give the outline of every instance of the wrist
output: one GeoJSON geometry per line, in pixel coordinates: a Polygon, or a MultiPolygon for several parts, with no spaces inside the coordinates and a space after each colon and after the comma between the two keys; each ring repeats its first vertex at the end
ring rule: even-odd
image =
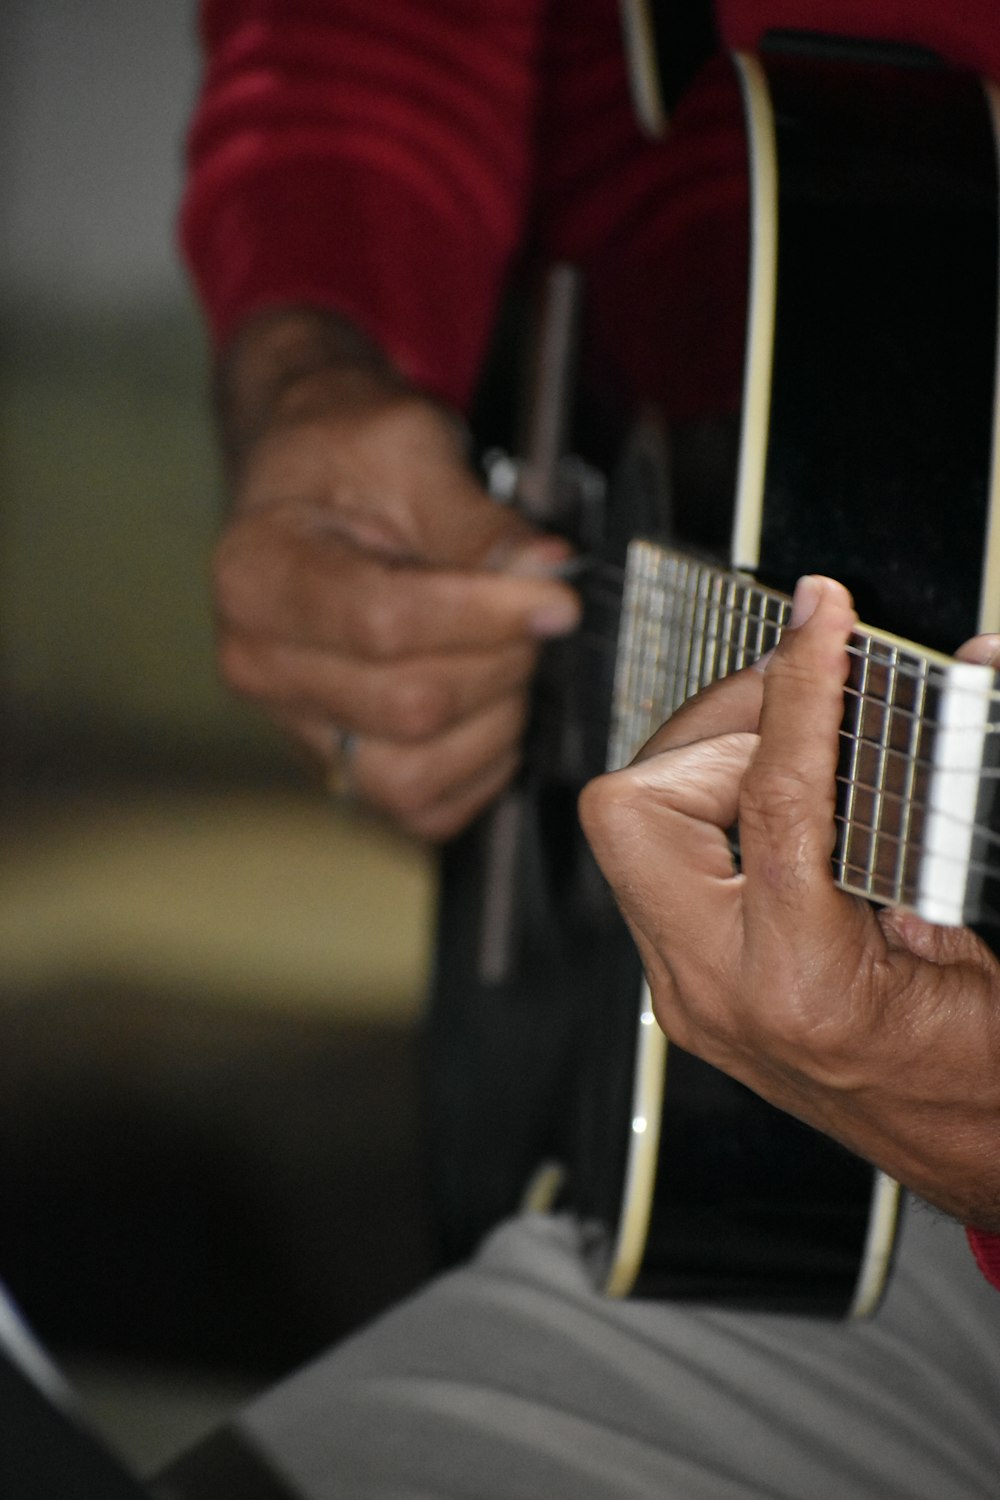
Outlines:
{"type": "Polygon", "coordinates": [[[336,313],[314,308],[286,307],[263,312],[246,321],[220,354],[215,368],[215,407],[222,448],[231,479],[238,477],[248,452],[275,422],[312,415],[321,410],[370,402],[377,395],[397,395],[408,388],[381,349],[353,324],[336,313]]]}

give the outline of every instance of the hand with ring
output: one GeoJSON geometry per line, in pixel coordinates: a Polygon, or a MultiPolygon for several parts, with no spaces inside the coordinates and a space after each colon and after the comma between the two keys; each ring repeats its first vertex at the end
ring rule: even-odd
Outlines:
{"type": "Polygon", "coordinates": [[[328,777],[418,837],[440,841],[458,832],[504,788],[519,764],[531,681],[541,641],[574,630],[581,611],[576,593],[556,575],[571,552],[564,540],[542,534],[489,497],[467,464],[462,428],[451,411],[408,387],[370,348],[359,353],[357,334],[342,358],[323,314],[291,313],[264,319],[246,329],[230,353],[225,381],[235,506],[216,550],[214,580],[220,672],[227,685],[254,702],[318,760],[328,777]]]}

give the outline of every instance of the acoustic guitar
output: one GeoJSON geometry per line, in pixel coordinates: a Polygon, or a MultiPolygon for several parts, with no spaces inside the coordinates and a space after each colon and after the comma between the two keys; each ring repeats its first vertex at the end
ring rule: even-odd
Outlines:
{"type": "MultiPolygon", "coordinates": [[[[589,775],[627,761],[658,724],[694,691],[765,652],[781,634],[793,581],[803,572],[827,572],[851,586],[866,624],[852,637],[838,780],[835,880],[855,895],[1000,936],[996,857],[1000,685],[992,670],[954,662],[947,653],[976,631],[1000,629],[1000,543],[997,536],[998,100],[991,85],[917,56],[780,38],[759,56],[733,57],[751,170],[745,367],[738,410],[693,431],[643,415],[602,505],[594,479],[575,486],[584,623],[577,639],[553,647],[542,666],[527,770],[504,804],[446,855],[432,1029],[442,1075],[450,1079],[452,1146],[450,1207],[466,1192],[468,1234],[512,1206],[515,1182],[534,1175],[533,1204],[562,1205],[581,1222],[595,1284],[609,1292],[831,1315],[865,1315],[878,1303],[892,1259],[899,1190],[877,1170],[671,1044],[655,1026],[637,956],[575,823],[575,796],[589,775]]],[[[548,489],[573,490],[565,463],[548,489]]]]}

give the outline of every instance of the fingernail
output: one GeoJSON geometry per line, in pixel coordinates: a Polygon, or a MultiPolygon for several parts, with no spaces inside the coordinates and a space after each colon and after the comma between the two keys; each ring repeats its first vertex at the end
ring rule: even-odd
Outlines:
{"type": "Polygon", "coordinates": [[[531,633],[538,638],[558,637],[570,634],[579,626],[581,611],[579,603],[571,599],[542,606],[531,615],[528,623],[531,633]]]}
{"type": "Polygon", "coordinates": [[[750,664],[752,668],[761,672],[766,671],[768,665],[774,656],[776,648],[772,647],[750,664]]]}
{"type": "Polygon", "coordinates": [[[814,613],[823,591],[822,580],[815,575],[806,575],[799,579],[794,590],[791,613],[789,621],[789,628],[797,628],[804,624],[814,613]]]}
{"type": "Polygon", "coordinates": [[[534,537],[527,541],[522,538],[516,540],[508,536],[501,538],[484,557],[481,565],[489,570],[509,573],[514,576],[531,577],[551,576],[558,573],[565,564],[572,550],[568,542],[560,537],[549,535],[541,537],[534,537]]]}
{"type": "Polygon", "coordinates": [[[534,577],[552,576],[561,573],[569,560],[570,549],[569,544],[560,538],[547,538],[521,547],[509,559],[503,570],[515,576],[534,577]]]}

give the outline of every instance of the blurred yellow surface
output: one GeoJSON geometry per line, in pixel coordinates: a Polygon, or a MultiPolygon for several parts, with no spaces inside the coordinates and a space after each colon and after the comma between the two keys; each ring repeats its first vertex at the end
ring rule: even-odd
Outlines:
{"type": "Polygon", "coordinates": [[[0,859],[0,987],[15,994],[88,980],[129,981],[226,1003],[320,1008],[349,1019],[410,1020],[420,1006],[427,964],[433,895],[432,864],[425,852],[395,836],[375,820],[306,795],[233,790],[220,793],[181,791],[77,799],[71,810],[42,806],[34,818],[20,814],[18,836],[6,840],[0,859]]]}

